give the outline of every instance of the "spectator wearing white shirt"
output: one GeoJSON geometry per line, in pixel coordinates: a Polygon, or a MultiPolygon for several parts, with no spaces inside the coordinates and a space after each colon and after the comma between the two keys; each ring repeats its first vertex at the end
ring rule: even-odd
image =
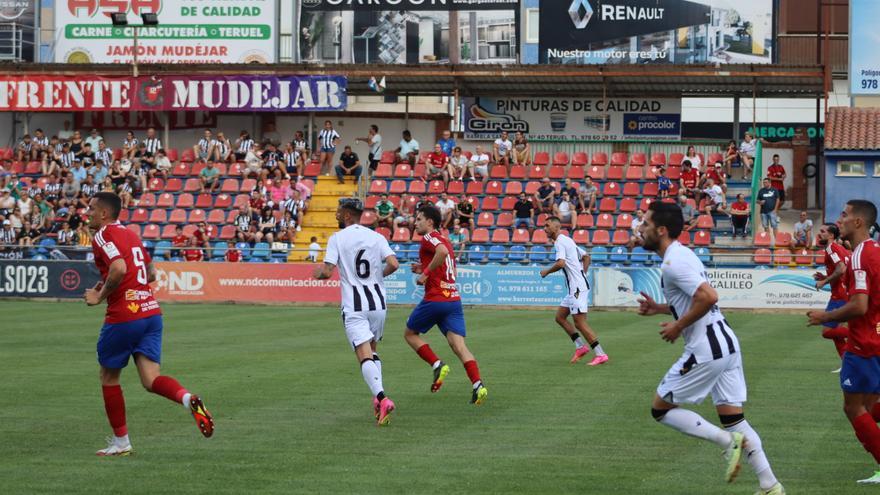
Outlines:
{"type": "Polygon", "coordinates": [[[806,211],[801,211],[798,222],[794,224],[793,241],[794,247],[800,247],[811,248],[813,243],[813,223],[811,219],[809,219],[806,211]]]}
{"type": "Polygon", "coordinates": [[[484,152],[482,146],[478,145],[476,148],[476,152],[472,155],[471,160],[468,166],[468,172],[472,178],[475,178],[477,173],[481,176],[483,184],[488,183],[489,176],[488,165],[490,161],[489,155],[484,152]]]}
{"type": "Polygon", "coordinates": [[[98,142],[97,150],[94,152],[96,161],[103,161],[104,165],[109,167],[113,160],[113,153],[112,149],[108,148],[104,140],[98,142]]]}
{"type": "Polygon", "coordinates": [[[407,163],[414,168],[418,158],[419,150],[419,143],[413,138],[409,130],[404,130],[402,134],[402,139],[399,144],[399,147],[395,150],[396,156],[396,163],[407,163]]]}
{"type": "Polygon", "coordinates": [[[716,185],[713,179],[706,179],[705,188],[702,192],[710,199],[706,202],[705,210],[706,214],[710,215],[714,212],[726,209],[726,202],[724,194],[720,186],[716,185]]]}
{"type": "Polygon", "coordinates": [[[242,179],[247,179],[250,175],[255,175],[259,178],[262,178],[263,172],[262,168],[263,164],[262,153],[261,148],[259,144],[252,144],[242,158],[245,164],[245,166],[241,168],[242,179]]]}
{"type": "Polygon", "coordinates": [[[320,160],[322,173],[327,174],[334,167],[332,163],[336,148],[341,139],[340,135],[333,127],[332,121],[326,120],[323,128],[319,133],[318,137],[320,148],[320,160]]]}
{"type": "Polygon", "coordinates": [[[640,228],[644,221],[644,211],[640,209],[636,211],[636,216],[632,218],[631,225],[631,234],[633,238],[637,240],[642,238],[640,228]]]}
{"type": "Polygon", "coordinates": [[[173,166],[164,149],[159,149],[156,154],[155,161],[155,169],[149,172],[151,178],[158,176],[160,176],[166,181],[173,166]]]}
{"type": "Polygon", "coordinates": [[[752,169],[755,157],[756,149],[756,144],[751,134],[747,132],[744,136],[744,139],[739,148],[739,157],[745,171],[745,175],[749,175],[752,169]]]}
{"type": "Polygon", "coordinates": [[[502,131],[500,137],[495,140],[493,144],[493,162],[497,164],[509,167],[512,162],[511,154],[512,154],[513,145],[509,138],[509,135],[507,131],[502,131]]]}
{"type": "Polygon", "coordinates": [[[319,257],[322,250],[320,245],[317,241],[317,237],[312,236],[310,240],[309,250],[307,259],[312,262],[318,262],[319,257]]]}
{"type": "Polygon", "coordinates": [[[694,145],[689,145],[685,155],[685,159],[689,160],[692,166],[696,170],[700,170],[702,165],[702,160],[696,152],[694,145]]]}
{"type": "Polygon", "coordinates": [[[90,132],[90,135],[85,139],[85,143],[91,145],[92,150],[97,150],[100,142],[104,140],[102,136],[99,134],[98,130],[93,128],[90,132]]]}
{"type": "Polygon", "coordinates": [[[73,136],[73,132],[71,129],[71,123],[68,119],[63,122],[63,130],[58,131],[57,135],[60,140],[65,141],[69,140],[73,136]]]}
{"type": "Polygon", "coordinates": [[[123,155],[124,158],[133,159],[138,150],[139,140],[137,139],[132,131],[128,131],[122,145],[123,155]]]}
{"type": "Polygon", "coordinates": [[[442,217],[441,224],[441,228],[447,228],[451,225],[454,218],[455,204],[452,200],[447,197],[446,193],[442,193],[439,198],[435,206],[439,209],[442,217]]]}
{"type": "Polygon", "coordinates": [[[553,205],[553,215],[559,218],[561,223],[564,225],[569,225],[573,227],[577,225],[577,210],[576,205],[572,202],[569,194],[567,191],[563,191],[559,201],[553,205]]]}
{"type": "Polygon", "coordinates": [[[379,133],[379,129],[377,125],[370,125],[367,137],[359,138],[355,138],[355,143],[362,142],[366,143],[369,147],[368,158],[369,170],[373,173],[377,168],[382,156],[383,151],[382,146],[382,137],[379,133]]]}
{"type": "Polygon", "coordinates": [[[452,156],[449,158],[448,173],[449,180],[458,181],[463,181],[466,176],[469,172],[468,162],[467,158],[463,155],[460,146],[455,146],[452,152],[452,156]]]}
{"type": "Polygon", "coordinates": [[[246,160],[246,157],[255,145],[255,141],[251,138],[249,134],[246,130],[242,130],[239,137],[234,144],[234,156],[239,160],[246,160]]]}
{"type": "Polygon", "coordinates": [[[206,128],[203,132],[203,137],[199,139],[198,143],[193,146],[193,152],[196,159],[208,160],[214,144],[214,137],[212,131],[206,128]]]}

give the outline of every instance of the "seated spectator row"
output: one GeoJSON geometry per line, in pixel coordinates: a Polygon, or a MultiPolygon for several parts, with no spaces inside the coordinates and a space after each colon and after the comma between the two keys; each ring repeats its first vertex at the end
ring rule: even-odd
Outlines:
{"type": "MultiPolygon", "coordinates": [[[[426,194],[441,194],[439,193],[478,195],[509,195],[514,196],[524,192],[528,195],[534,195],[543,183],[535,180],[523,183],[518,181],[490,181],[485,184],[474,181],[465,182],[459,181],[451,181],[447,184],[439,180],[427,182],[415,180],[411,181],[399,180],[388,181],[377,179],[371,182],[368,190],[369,194],[426,194]]],[[[658,185],[655,181],[643,184],[635,182],[629,182],[621,183],[610,181],[601,185],[600,194],[606,197],[618,197],[622,196],[635,197],[647,196],[652,197],[658,196],[658,185]]],[[[549,183],[559,192],[564,184],[554,181],[549,183]]],[[[678,188],[677,184],[673,184],[670,190],[670,195],[676,195],[678,188]]]]}
{"type": "MultiPolygon", "coordinates": [[[[584,166],[580,165],[574,165],[567,167],[558,165],[550,166],[530,166],[514,165],[508,168],[502,165],[494,165],[489,170],[489,179],[501,180],[506,179],[566,179],[581,180],[588,176],[595,180],[609,179],[614,180],[656,180],[660,167],[631,165],[629,167],[613,165],[609,166],[601,165],[584,166]]],[[[423,164],[418,164],[414,167],[404,163],[393,167],[389,164],[379,164],[373,176],[380,179],[399,178],[427,178],[427,167],[423,164]]],[[[666,171],[666,176],[672,180],[679,180],[681,173],[681,167],[669,165],[666,171]]],[[[313,177],[308,172],[304,176],[313,177]]]]}
{"type": "MultiPolygon", "coordinates": [[[[609,154],[605,152],[594,152],[591,157],[585,152],[577,151],[570,156],[565,152],[555,152],[552,156],[547,152],[539,151],[534,153],[532,165],[542,167],[554,166],[563,167],[570,165],[575,166],[598,166],[603,167],[607,165],[623,167],[627,165],[634,166],[667,166],[680,167],[685,158],[684,153],[670,153],[668,157],[662,152],[652,153],[649,161],[646,153],[636,152],[630,154],[623,152],[612,152],[609,159],[609,154]]],[[[380,160],[380,165],[391,165],[395,163],[395,153],[391,151],[384,151],[380,160]]],[[[418,159],[418,164],[425,164],[428,157],[433,151],[420,151],[418,159]]],[[[715,163],[723,160],[723,155],[719,153],[711,153],[709,157],[709,163],[715,163]]],[[[472,158],[473,152],[463,150],[462,154],[468,159],[472,158]]],[[[697,153],[700,163],[707,163],[705,157],[702,153],[697,153]]]]}

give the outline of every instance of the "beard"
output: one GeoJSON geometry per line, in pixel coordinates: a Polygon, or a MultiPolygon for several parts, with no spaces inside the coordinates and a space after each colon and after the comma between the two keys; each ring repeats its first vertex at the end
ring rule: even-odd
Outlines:
{"type": "Polygon", "coordinates": [[[659,241],[655,238],[645,237],[643,234],[643,248],[649,251],[657,252],[659,248],[659,241]]]}
{"type": "Polygon", "coordinates": [[[338,223],[339,229],[344,229],[346,227],[344,222],[340,221],[338,223]]]}
{"type": "Polygon", "coordinates": [[[819,238],[817,242],[818,245],[823,247],[827,246],[830,242],[829,240],[825,239],[819,238]]]}

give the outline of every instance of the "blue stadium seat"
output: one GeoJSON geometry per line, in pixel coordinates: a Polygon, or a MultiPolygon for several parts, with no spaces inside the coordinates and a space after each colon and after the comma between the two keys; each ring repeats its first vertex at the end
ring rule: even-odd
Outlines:
{"type": "Polygon", "coordinates": [[[219,241],[213,244],[213,249],[210,256],[212,260],[218,261],[220,260],[224,260],[227,249],[227,242],[219,241]]]}
{"type": "Polygon", "coordinates": [[[536,263],[541,263],[546,262],[548,257],[548,253],[546,248],[542,246],[533,246],[529,254],[529,261],[536,263]]]}
{"type": "Polygon", "coordinates": [[[486,261],[487,251],[483,246],[479,245],[472,245],[468,251],[468,257],[470,263],[483,263],[486,261]]]}
{"type": "Polygon", "coordinates": [[[662,263],[662,258],[657,254],[653,252],[651,254],[650,261],[654,264],[658,264],[662,263]]]}
{"type": "Polygon", "coordinates": [[[264,242],[260,242],[255,244],[253,252],[251,257],[251,261],[267,261],[270,256],[270,248],[269,244],[264,242]]]}
{"type": "Polygon", "coordinates": [[[509,262],[514,263],[522,263],[526,258],[527,251],[525,246],[519,245],[515,245],[510,248],[510,252],[508,256],[509,262]]]}
{"type": "Polygon", "coordinates": [[[56,244],[55,239],[51,238],[43,238],[39,243],[39,248],[37,249],[37,253],[42,255],[47,256],[50,250],[55,248],[56,244]]]}
{"type": "Polygon", "coordinates": [[[172,262],[181,262],[184,260],[180,257],[173,257],[169,260],[172,262]]]}
{"type": "Polygon", "coordinates": [[[236,248],[242,253],[242,260],[246,261],[251,258],[252,251],[249,244],[245,242],[240,242],[236,244],[236,248]]]}
{"type": "Polygon", "coordinates": [[[646,264],[644,265],[652,264],[650,253],[642,247],[638,246],[633,249],[631,253],[630,259],[631,263],[636,264],[646,264]]]}
{"type": "Polygon", "coordinates": [[[610,263],[627,263],[629,256],[629,254],[626,248],[622,246],[619,246],[612,249],[610,257],[610,263]]]}
{"type": "Polygon", "coordinates": [[[506,249],[504,246],[496,245],[490,246],[488,260],[492,262],[504,262],[506,258],[506,249]]]}
{"type": "Polygon", "coordinates": [[[33,260],[40,260],[42,261],[47,260],[47,257],[43,255],[39,254],[36,254],[30,258],[33,260]]]}
{"type": "Polygon", "coordinates": [[[390,244],[390,248],[395,254],[399,261],[403,261],[406,260],[406,256],[404,252],[404,247],[398,243],[390,244]]]}
{"type": "Polygon", "coordinates": [[[406,251],[406,259],[410,261],[419,261],[419,249],[420,245],[418,243],[406,244],[404,248],[406,251]]]}
{"type": "Polygon", "coordinates": [[[703,263],[707,263],[711,262],[712,258],[709,249],[705,247],[699,247],[694,250],[694,252],[703,263]]]}
{"type": "Polygon", "coordinates": [[[172,244],[170,241],[160,241],[155,244],[153,252],[153,258],[164,258],[170,251],[172,244]]]}
{"type": "Polygon", "coordinates": [[[591,258],[592,262],[600,265],[608,262],[608,249],[602,246],[592,247],[591,254],[591,258]]]}

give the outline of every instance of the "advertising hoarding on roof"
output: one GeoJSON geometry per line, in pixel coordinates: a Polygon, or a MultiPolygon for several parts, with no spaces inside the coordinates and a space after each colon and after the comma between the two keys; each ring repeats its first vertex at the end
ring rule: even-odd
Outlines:
{"type": "Polygon", "coordinates": [[[850,95],[880,95],[880,52],[877,48],[880,43],[880,36],[877,29],[877,22],[880,17],[880,2],[873,0],[850,0],[849,4],[850,12],[850,31],[849,38],[850,56],[849,71],[850,95]]]}

